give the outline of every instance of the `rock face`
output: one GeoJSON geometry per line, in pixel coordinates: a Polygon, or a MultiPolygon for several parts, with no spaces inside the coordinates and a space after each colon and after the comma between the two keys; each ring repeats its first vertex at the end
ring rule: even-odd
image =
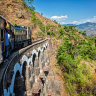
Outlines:
{"type": "Polygon", "coordinates": [[[20,18],[24,19],[24,16],[21,12],[17,14],[17,16],[20,20],[20,18]]]}

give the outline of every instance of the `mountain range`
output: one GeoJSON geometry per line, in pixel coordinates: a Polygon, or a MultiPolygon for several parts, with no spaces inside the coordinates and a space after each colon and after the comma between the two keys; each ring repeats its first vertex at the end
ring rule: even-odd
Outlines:
{"type": "Polygon", "coordinates": [[[96,23],[95,23],[88,22],[83,24],[77,25],[77,28],[82,31],[85,30],[86,30],[87,35],[96,35],[96,23]]]}
{"type": "MultiPolygon", "coordinates": [[[[90,35],[88,36],[92,35],[96,35],[96,23],[87,22],[79,25],[76,25],[79,30],[82,31],[86,30],[87,35],[90,35]]],[[[69,25],[74,25],[72,24],[66,24],[69,25]]],[[[64,26],[64,25],[63,24],[63,26],[64,26]]]]}

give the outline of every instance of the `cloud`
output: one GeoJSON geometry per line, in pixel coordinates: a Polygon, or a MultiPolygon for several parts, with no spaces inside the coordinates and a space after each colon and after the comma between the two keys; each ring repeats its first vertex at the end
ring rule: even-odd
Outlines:
{"type": "Polygon", "coordinates": [[[63,21],[59,23],[64,24],[76,24],[77,25],[88,22],[96,23],[96,16],[93,16],[93,18],[90,18],[81,20],[69,22],[63,22],[63,21]]]}
{"type": "Polygon", "coordinates": [[[96,23],[96,16],[94,16],[91,18],[84,19],[76,21],[72,21],[68,22],[65,20],[69,17],[66,15],[64,16],[53,16],[52,15],[51,20],[56,20],[58,23],[63,24],[76,24],[77,25],[88,22],[96,23]]]}
{"type": "Polygon", "coordinates": [[[68,16],[66,15],[64,16],[52,16],[51,19],[53,20],[57,20],[55,21],[59,22],[68,18],[68,16]]]}
{"type": "Polygon", "coordinates": [[[85,19],[78,21],[72,21],[72,24],[80,24],[88,22],[96,23],[96,16],[92,17],[94,18],[85,19]]]}

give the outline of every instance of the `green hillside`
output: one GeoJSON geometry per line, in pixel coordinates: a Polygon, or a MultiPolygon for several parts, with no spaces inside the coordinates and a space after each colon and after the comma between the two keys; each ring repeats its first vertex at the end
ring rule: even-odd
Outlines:
{"type": "Polygon", "coordinates": [[[60,67],[61,71],[62,69],[62,74],[63,74],[66,87],[66,89],[70,94],[70,96],[96,96],[96,68],[95,70],[96,66],[95,60],[96,58],[96,49],[94,41],[94,38],[90,37],[87,37],[86,34],[79,31],[73,26],[65,26],[64,29],[63,28],[61,32],[59,29],[60,38],[62,38],[62,43],[59,48],[57,52],[57,62],[60,67]]]}

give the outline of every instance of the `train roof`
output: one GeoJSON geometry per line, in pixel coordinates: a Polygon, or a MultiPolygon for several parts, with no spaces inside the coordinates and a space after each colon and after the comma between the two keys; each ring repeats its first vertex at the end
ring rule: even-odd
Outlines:
{"type": "Polygon", "coordinates": [[[21,26],[19,26],[15,25],[14,28],[14,29],[19,30],[27,30],[27,29],[21,26]]]}

